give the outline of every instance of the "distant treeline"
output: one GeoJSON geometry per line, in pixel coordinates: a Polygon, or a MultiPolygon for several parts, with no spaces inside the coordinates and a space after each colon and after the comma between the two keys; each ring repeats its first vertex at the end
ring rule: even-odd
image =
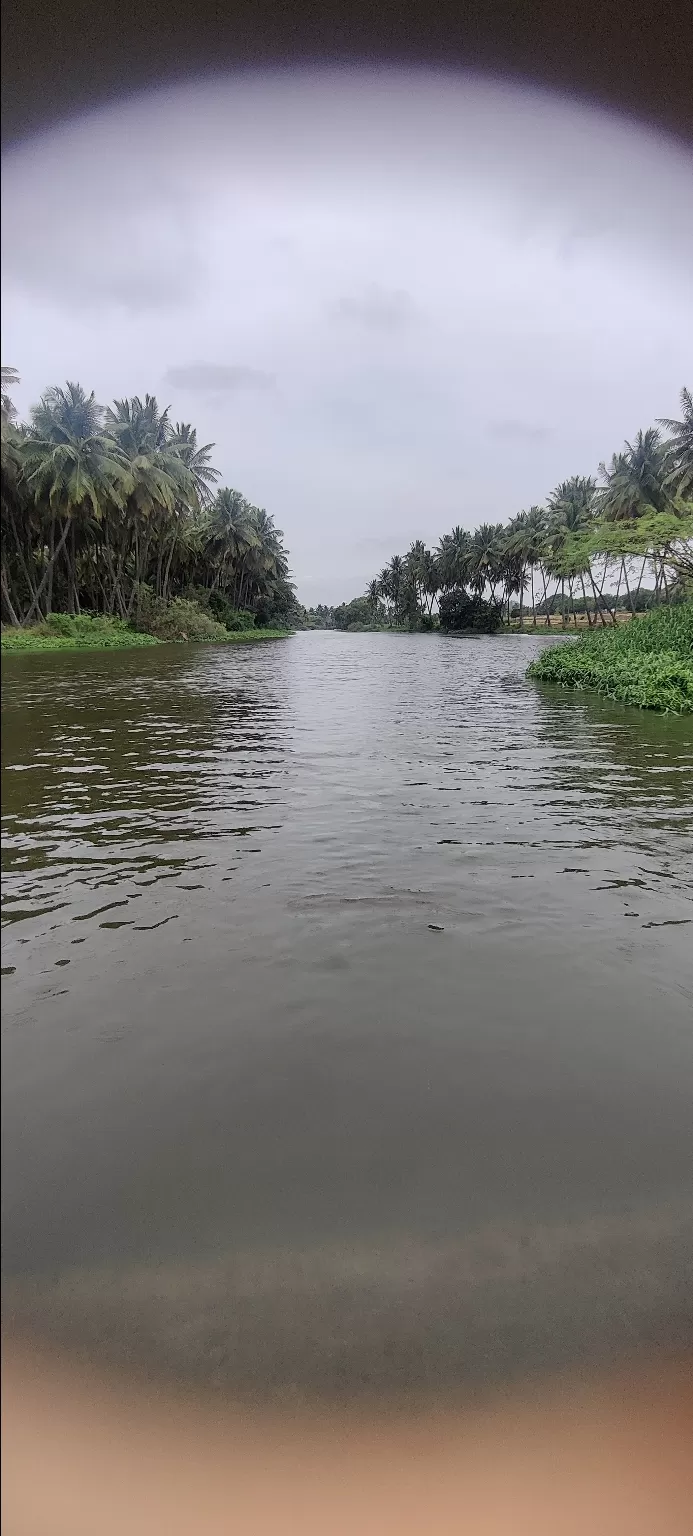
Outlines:
{"type": "Polygon", "coordinates": [[[355,627],[430,628],[493,628],[514,618],[536,624],[558,612],[567,626],[580,613],[587,615],[589,627],[612,625],[618,609],[634,613],[683,600],[693,584],[693,397],[685,387],[681,393],[681,419],[666,419],[638,434],[592,476],[576,475],[558,484],[544,506],[533,506],[501,524],[483,524],[472,531],[457,525],[431,550],[417,539],[404,555],[397,555],[369,582],[366,595],[340,607],[310,609],[308,623],[316,627],[351,628],[355,627]]]}
{"type": "MultiPolygon", "coordinates": [[[[601,607],[609,613],[634,611],[640,613],[648,612],[659,605],[661,595],[656,588],[641,588],[630,593],[630,602],[625,592],[621,592],[618,596],[613,592],[603,592],[601,599],[601,607]]],[[[546,599],[536,603],[536,616],[561,615],[564,610],[569,617],[572,612],[579,614],[597,614],[599,610],[596,600],[592,597],[573,596],[572,607],[567,596],[557,592],[546,599]]],[[[681,584],[670,590],[670,602],[684,602],[685,596],[681,584]]],[[[511,618],[519,617],[519,604],[516,602],[511,605],[511,618]]]]}

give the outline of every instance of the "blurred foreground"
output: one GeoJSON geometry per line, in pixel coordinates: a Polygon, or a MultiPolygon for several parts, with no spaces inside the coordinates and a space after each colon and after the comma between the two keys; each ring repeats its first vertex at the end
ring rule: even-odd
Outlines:
{"type": "Polygon", "coordinates": [[[246,1536],[300,1532],[300,1536],[376,1536],[473,1532],[478,1536],[507,1532],[517,1536],[598,1536],[678,1536],[689,1531],[693,1486],[693,1377],[689,1361],[649,1368],[600,1383],[565,1382],[549,1394],[499,1398],[494,1406],[475,1414],[254,1416],[189,1397],[168,1396],[124,1377],[107,1379],[14,1343],[5,1358],[3,1524],[5,1536],[169,1536],[239,1532],[246,1536]]]}

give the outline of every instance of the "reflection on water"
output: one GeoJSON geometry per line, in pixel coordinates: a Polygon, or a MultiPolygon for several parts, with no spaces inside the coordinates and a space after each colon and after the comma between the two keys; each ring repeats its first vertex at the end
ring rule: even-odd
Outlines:
{"type": "MultiPolygon", "coordinates": [[[[283,770],[277,704],[270,676],[246,681],[241,673],[216,677],[213,667],[182,665],[173,654],[156,652],[156,666],[134,666],[130,655],[109,668],[110,656],[75,660],[62,666],[7,668],[4,730],[5,920],[18,921],[61,909],[65,922],[94,919],[113,907],[127,907],[149,886],[194,872],[201,865],[198,844],[206,839],[246,837],[261,830],[252,820],[269,809],[283,770]],[[117,897],[88,912],[92,894],[117,888],[117,897]]],[[[133,909],[117,925],[138,922],[133,909]]]]}
{"type": "MultiPolygon", "coordinates": [[[[533,641],[451,641],[312,635],[261,651],[206,652],[23,658],[6,663],[3,721],[5,921],[31,922],[32,941],[50,930],[68,938],[70,922],[93,922],[117,906],[119,928],[157,917],[159,893],[135,910],[143,891],[163,883],[178,891],[208,891],[250,851],[270,856],[273,876],[300,839],[303,865],[326,875],[338,849],[355,873],[370,881],[377,865],[387,875],[404,855],[412,871],[428,864],[433,848],[462,848],[457,870],[483,848],[483,871],[505,879],[590,873],[616,888],[635,888],[670,899],[691,889],[693,757],[690,722],[630,711],[598,699],[531,688],[522,678],[533,641]],[[562,871],[553,854],[562,848],[596,855],[562,871]],[[61,912],[55,926],[34,920],[61,912]],[[270,834],[284,832],[281,851],[270,834]]],[[[450,856],[431,861],[446,885],[450,856]]],[[[340,888],[330,894],[340,902],[355,893],[340,888]]]]}
{"type": "MultiPolygon", "coordinates": [[[[209,1275],[238,1252],[299,1252],[344,1253],[345,1242],[383,1254],[425,1250],[427,1275],[442,1243],[462,1253],[479,1232],[549,1223],[642,1220],[689,1195],[690,1166],[693,734],[691,722],[642,714],[600,699],[539,689],[523,676],[540,641],[517,636],[475,640],[313,633],[265,647],[17,657],[4,664],[3,717],[6,1137],[5,1265],[14,1276],[101,1273],[101,1297],[122,1288],[123,1266],[198,1265],[209,1275]]],[[[668,1215],[666,1275],[676,1270],[668,1215]]]]}

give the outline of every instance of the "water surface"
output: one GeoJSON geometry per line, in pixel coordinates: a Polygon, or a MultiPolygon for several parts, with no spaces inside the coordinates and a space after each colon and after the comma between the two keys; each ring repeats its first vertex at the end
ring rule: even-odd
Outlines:
{"type": "Polygon", "coordinates": [[[524,680],[541,640],[313,633],[254,648],[182,648],[7,658],[3,668],[5,1202],[3,1258],[19,1317],[99,1346],[233,1382],[289,1386],[475,1379],[644,1339],[688,1340],[693,1078],[693,728],[690,721],[641,713],[593,696],[561,693],[524,680]]]}

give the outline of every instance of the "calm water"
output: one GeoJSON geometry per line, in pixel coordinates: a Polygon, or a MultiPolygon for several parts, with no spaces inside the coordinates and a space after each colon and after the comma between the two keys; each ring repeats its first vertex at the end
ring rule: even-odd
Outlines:
{"type": "Polygon", "coordinates": [[[315,633],[256,648],[198,648],[9,658],[3,667],[5,1265],[19,1318],[97,1348],[238,1384],[286,1388],[455,1382],[655,1339],[678,1343],[692,1337],[686,1271],[693,1253],[689,1216],[693,1176],[693,724],[528,684],[523,673],[542,641],[517,636],[477,640],[315,633]]]}

